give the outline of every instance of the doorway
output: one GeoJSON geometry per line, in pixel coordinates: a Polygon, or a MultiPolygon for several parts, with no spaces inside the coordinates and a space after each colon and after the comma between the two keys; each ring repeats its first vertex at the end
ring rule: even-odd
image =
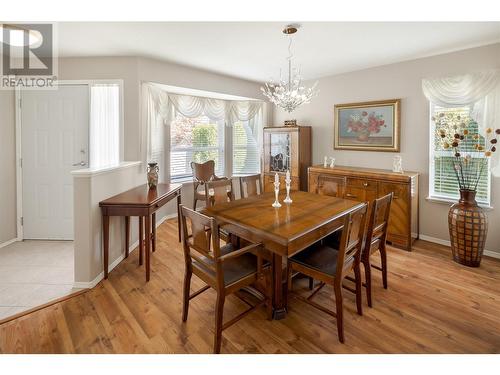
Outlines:
{"type": "Polygon", "coordinates": [[[21,90],[20,94],[21,156],[22,196],[22,213],[21,222],[23,239],[66,240],[73,240],[73,182],[71,171],[87,167],[89,160],[89,85],[61,85],[57,90],[21,90]]]}

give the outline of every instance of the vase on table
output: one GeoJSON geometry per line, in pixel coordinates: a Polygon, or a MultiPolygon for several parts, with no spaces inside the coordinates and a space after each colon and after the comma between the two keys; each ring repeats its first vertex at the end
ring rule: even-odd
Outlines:
{"type": "Polygon", "coordinates": [[[487,217],[483,209],[479,207],[476,201],[476,191],[462,189],[460,192],[460,201],[451,206],[449,211],[448,218],[451,247],[454,261],[460,264],[472,267],[479,267],[484,250],[488,226],[487,217]]]}
{"type": "Polygon", "coordinates": [[[149,163],[148,162],[147,175],[147,179],[148,185],[150,189],[154,189],[157,187],[158,183],[158,176],[159,168],[157,163],[153,162],[149,163]]]}

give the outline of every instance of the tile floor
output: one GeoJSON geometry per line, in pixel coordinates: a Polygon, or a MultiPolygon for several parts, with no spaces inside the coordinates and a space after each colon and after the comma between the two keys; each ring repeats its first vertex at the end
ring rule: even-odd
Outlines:
{"type": "Polygon", "coordinates": [[[74,273],[74,250],[72,241],[43,241],[27,240],[22,242],[17,242],[0,249],[0,320],[67,295],[79,289],[73,289],[74,273]]]}

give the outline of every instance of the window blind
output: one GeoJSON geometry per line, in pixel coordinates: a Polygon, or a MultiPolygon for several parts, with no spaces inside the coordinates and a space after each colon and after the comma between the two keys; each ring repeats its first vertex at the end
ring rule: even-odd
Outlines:
{"type": "Polygon", "coordinates": [[[215,173],[220,176],[224,176],[224,125],[223,121],[216,121],[212,120],[206,116],[202,116],[195,118],[189,118],[185,117],[178,113],[170,125],[171,138],[170,157],[170,175],[173,180],[192,177],[192,171],[190,165],[191,161],[201,163],[211,160],[215,160],[215,173]]]}
{"type": "MultiPolygon", "coordinates": [[[[454,158],[452,150],[443,150],[440,137],[433,121],[431,121],[431,155],[430,160],[431,164],[430,169],[430,197],[440,198],[459,199],[459,186],[457,181],[453,162],[454,158]]],[[[481,175],[477,188],[476,200],[481,203],[490,205],[490,165],[481,175]]],[[[431,104],[430,110],[431,116],[437,116],[442,113],[454,112],[465,118],[470,115],[470,107],[444,108],[431,104]]],[[[465,151],[474,152],[472,136],[480,133],[477,124],[475,126],[471,125],[468,128],[471,135],[470,140],[465,143],[465,151]]],[[[471,163],[479,163],[478,152],[470,154],[472,155],[471,163]]],[[[481,135],[479,141],[485,141],[481,135]]]]}
{"type": "Polygon", "coordinates": [[[240,121],[233,124],[232,132],[233,136],[233,175],[248,175],[260,173],[260,154],[257,142],[247,121],[243,122],[240,121]]]}

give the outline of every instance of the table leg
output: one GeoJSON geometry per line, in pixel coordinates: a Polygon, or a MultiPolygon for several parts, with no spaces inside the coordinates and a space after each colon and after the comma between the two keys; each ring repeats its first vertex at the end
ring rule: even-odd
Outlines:
{"type": "Polygon", "coordinates": [[[129,246],[130,246],[129,242],[130,234],[130,216],[125,216],[125,258],[128,258],[129,254],[129,246]]]}
{"type": "Polygon", "coordinates": [[[177,205],[178,223],[178,239],[180,243],[181,241],[181,227],[180,210],[181,200],[181,196],[180,191],[177,196],[177,205]]]}
{"type": "Polygon", "coordinates": [[[104,214],[102,218],[103,222],[103,247],[104,277],[106,279],[108,278],[108,274],[109,252],[109,216],[105,215],[104,214]]]}
{"type": "Polygon", "coordinates": [[[151,216],[146,214],[145,219],[145,252],[146,274],[146,281],[147,283],[150,279],[150,260],[151,238],[151,216]]]}
{"type": "Polygon", "coordinates": [[[273,255],[273,282],[274,286],[273,301],[273,319],[278,320],[285,318],[286,314],[285,301],[283,293],[283,283],[282,260],[282,256],[275,253],[273,255]]]}
{"type": "Polygon", "coordinates": [[[139,216],[139,265],[142,265],[143,263],[143,254],[144,240],[143,221],[143,217],[141,216],[139,216]]]}
{"type": "Polygon", "coordinates": [[[152,252],[155,252],[156,248],[156,213],[154,213],[150,216],[152,216],[152,252]]]}

